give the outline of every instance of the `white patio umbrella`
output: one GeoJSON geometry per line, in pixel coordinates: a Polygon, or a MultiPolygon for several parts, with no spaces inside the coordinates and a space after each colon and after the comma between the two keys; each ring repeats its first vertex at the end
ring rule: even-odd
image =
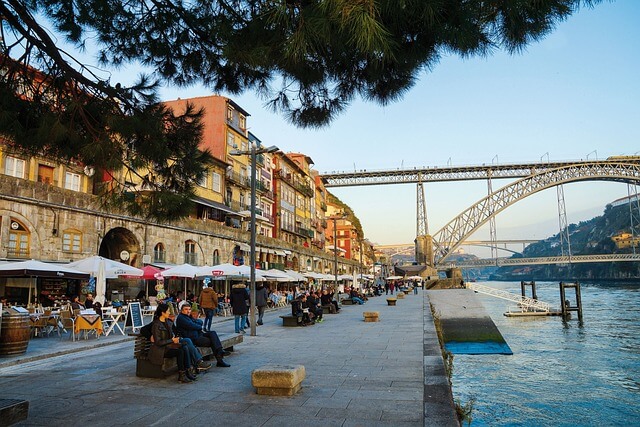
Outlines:
{"type": "Polygon", "coordinates": [[[101,305],[105,305],[106,296],[105,298],[106,288],[106,269],[105,262],[101,261],[99,264],[99,268],[96,278],[95,301],[100,303],[101,305]]]}
{"type": "MultiPolygon", "coordinates": [[[[244,265],[237,266],[229,263],[225,263],[223,264],[217,265],[210,267],[206,267],[199,268],[196,276],[201,277],[207,276],[231,278],[240,278],[245,279],[250,278],[251,270],[250,266],[244,265]]],[[[262,279],[264,275],[263,270],[256,269],[255,272],[256,279],[262,279]]]]}
{"type": "Polygon", "coordinates": [[[167,269],[160,272],[161,275],[165,277],[195,278],[198,272],[199,267],[186,263],[184,264],[178,265],[167,269]]]}
{"type": "Polygon", "coordinates": [[[96,278],[102,261],[104,265],[105,273],[105,279],[110,279],[125,275],[134,276],[140,276],[143,274],[143,270],[137,268],[111,259],[100,256],[92,256],[87,258],[72,262],[65,266],[71,268],[90,274],[96,278]]]}
{"type": "Polygon", "coordinates": [[[277,269],[271,269],[261,272],[264,276],[265,280],[270,280],[282,282],[293,282],[298,280],[285,272],[277,269]]]}
{"type": "Polygon", "coordinates": [[[420,276],[411,276],[406,279],[410,280],[414,280],[421,281],[424,279],[420,276]]]}
{"type": "Polygon", "coordinates": [[[403,276],[389,276],[385,279],[388,280],[398,280],[403,278],[403,276]]]}
{"type": "Polygon", "coordinates": [[[296,279],[296,281],[306,281],[307,278],[301,273],[297,272],[293,270],[286,269],[285,272],[286,273],[296,279]]]}
{"type": "Polygon", "coordinates": [[[104,306],[106,299],[106,279],[111,279],[126,275],[133,276],[142,276],[143,270],[137,268],[111,259],[100,256],[92,256],[87,258],[69,263],[67,266],[90,274],[96,278],[95,300],[104,306]]]}
{"type": "Polygon", "coordinates": [[[175,277],[184,278],[184,292],[186,297],[187,290],[186,285],[187,287],[186,278],[194,279],[197,275],[200,267],[194,266],[188,263],[184,263],[167,269],[160,272],[163,277],[175,277]]]}
{"type": "MultiPolygon", "coordinates": [[[[29,277],[34,278],[34,290],[35,288],[35,279],[39,277],[58,278],[81,279],[89,279],[89,274],[66,265],[47,263],[35,260],[27,260],[29,261],[11,262],[0,265],[0,277],[29,277]]],[[[28,302],[31,303],[32,297],[31,283],[29,289],[28,302]]]]}

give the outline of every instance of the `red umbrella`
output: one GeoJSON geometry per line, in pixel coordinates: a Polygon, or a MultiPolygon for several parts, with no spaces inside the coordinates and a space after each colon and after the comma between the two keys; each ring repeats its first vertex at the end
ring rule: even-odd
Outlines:
{"type": "Polygon", "coordinates": [[[148,284],[147,280],[152,280],[157,279],[156,275],[158,275],[163,269],[158,268],[151,265],[147,265],[141,268],[144,273],[140,276],[123,276],[121,277],[128,278],[141,279],[145,280],[145,290],[146,296],[148,299],[148,284]]]}
{"type": "Polygon", "coordinates": [[[138,278],[151,280],[156,278],[156,274],[160,273],[163,269],[158,268],[151,265],[147,265],[142,268],[143,272],[143,275],[138,278]]]}

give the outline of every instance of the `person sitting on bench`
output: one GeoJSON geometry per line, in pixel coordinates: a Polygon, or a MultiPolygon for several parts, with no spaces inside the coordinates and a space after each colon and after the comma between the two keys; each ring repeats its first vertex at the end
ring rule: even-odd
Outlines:
{"type": "Polygon", "coordinates": [[[359,294],[355,288],[352,288],[350,292],[350,297],[353,302],[358,304],[360,305],[364,304],[364,301],[359,294]]]}
{"type": "Polygon", "coordinates": [[[149,361],[153,364],[158,365],[162,365],[165,357],[169,358],[176,357],[179,372],[178,381],[182,383],[189,383],[196,380],[189,371],[190,365],[190,359],[187,347],[180,342],[180,338],[173,335],[173,324],[169,318],[169,305],[162,303],[157,307],[152,324],[152,344],[149,350],[149,361]]]}
{"type": "Polygon", "coordinates": [[[210,331],[202,332],[203,324],[202,320],[198,319],[194,319],[191,315],[191,305],[185,302],[181,307],[180,313],[177,317],[175,326],[178,335],[182,337],[191,339],[194,345],[201,347],[210,347],[217,361],[216,366],[221,367],[230,367],[230,365],[224,361],[223,357],[231,353],[224,350],[216,331],[210,331]]]}
{"type": "Polygon", "coordinates": [[[307,297],[307,305],[309,309],[310,313],[312,313],[314,319],[316,323],[323,323],[323,310],[319,303],[320,301],[315,292],[311,292],[307,297]]]}
{"type": "Polygon", "coordinates": [[[298,326],[306,326],[312,322],[309,316],[308,311],[305,313],[303,305],[306,300],[306,295],[303,294],[298,297],[292,300],[291,303],[292,311],[292,315],[297,318],[298,326]]]}
{"type": "Polygon", "coordinates": [[[325,288],[322,292],[321,298],[320,296],[322,306],[329,306],[330,313],[335,313],[339,312],[338,302],[333,300],[333,294],[330,294],[325,288]]]}

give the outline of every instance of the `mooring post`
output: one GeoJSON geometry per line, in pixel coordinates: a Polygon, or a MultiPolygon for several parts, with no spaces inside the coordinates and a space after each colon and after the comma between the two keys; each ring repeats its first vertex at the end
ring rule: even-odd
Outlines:
{"type": "Polygon", "coordinates": [[[536,286],[535,281],[530,282],[528,283],[524,281],[521,281],[521,294],[523,298],[527,297],[526,292],[526,288],[527,286],[531,286],[532,290],[532,297],[530,297],[534,300],[537,300],[536,286]]]}
{"type": "Polygon", "coordinates": [[[562,317],[568,317],[571,311],[576,311],[578,314],[578,319],[582,322],[582,304],[581,299],[580,286],[578,282],[570,284],[565,284],[564,282],[560,282],[560,294],[562,313],[562,317]],[[575,305],[572,305],[570,301],[566,297],[566,288],[573,288],[575,292],[575,296],[576,300],[575,305]]]}

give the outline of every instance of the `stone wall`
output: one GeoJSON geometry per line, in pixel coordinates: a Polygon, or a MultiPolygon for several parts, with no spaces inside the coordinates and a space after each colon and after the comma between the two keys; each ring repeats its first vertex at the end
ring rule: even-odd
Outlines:
{"type": "MultiPolygon", "coordinates": [[[[142,266],[142,255],[152,255],[156,243],[164,243],[167,263],[178,264],[184,262],[184,242],[191,239],[196,243],[197,265],[212,264],[214,249],[219,251],[220,262],[231,262],[234,247],[239,243],[249,243],[250,232],[228,227],[214,221],[189,218],[168,224],[155,223],[132,217],[120,212],[104,212],[98,198],[92,195],[70,191],[46,184],[0,175],[0,212],[2,231],[0,235],[0,258],[8,259],[9,227],[12,219],[19,221],[30,233],[30,250],[29,257],[46,261],[71,261],[98,254],[104,239],[113,230],[125,230],[127,249],[131,256],[130,264],[142,266]],[[82,252],[66,252],[61,249],[64,230],[76,230],[82,233],[82,252]]],[[[319,260],[325,265],[333,265],[333,253],[293,245],[277,239],[257,235],[257,246],[266,248],[291,251],[288,260],[296,259],[298,266],[292,266],[297,270],[305,269],[308,259],[319,260]]],[[[339,259],[340,269],[350,273],[360,267],[357,261],[339,259]]],[[[278,258],[275,262],[284,263],[284,259],[278,258]]]]}

